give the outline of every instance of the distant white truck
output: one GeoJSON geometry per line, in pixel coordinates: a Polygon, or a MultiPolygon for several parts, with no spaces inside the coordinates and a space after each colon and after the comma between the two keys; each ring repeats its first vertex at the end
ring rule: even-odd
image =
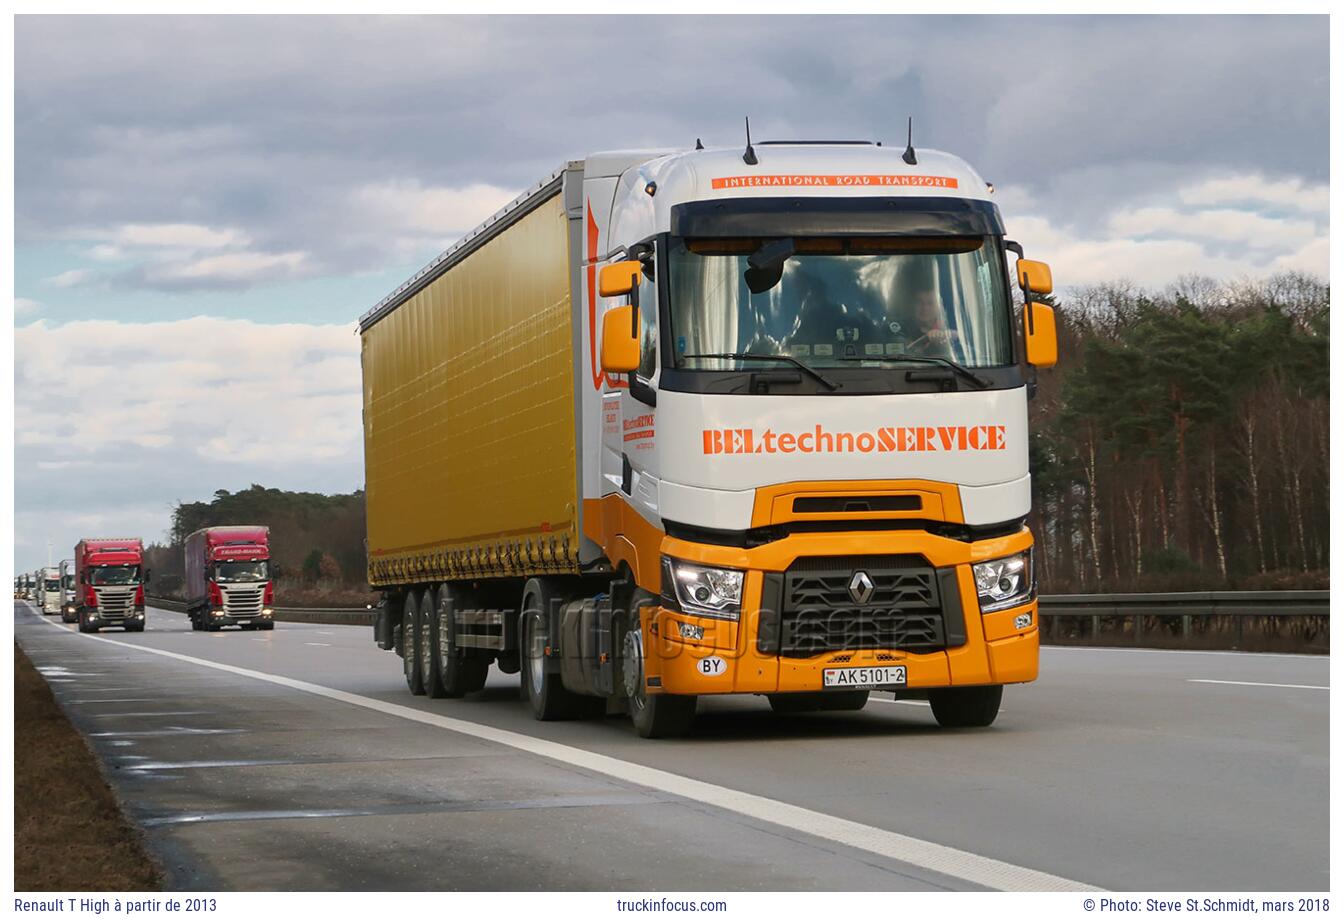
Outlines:
{"type": "Polygon", "coordinates": [[[73,559],[61,560],[59,568],[60,592],[60,612],[64,622],[75,622],[76,605],[75,590],[75,563],[73,559]]]}
{"type": "Polygon", "coordinates": [[[38,603],[43,614],[48,615],[61,613],[63,596],[60,578],[60,572],[58,568],[49,566],[39,570],[38,583],[39,598],[38,603]]]}

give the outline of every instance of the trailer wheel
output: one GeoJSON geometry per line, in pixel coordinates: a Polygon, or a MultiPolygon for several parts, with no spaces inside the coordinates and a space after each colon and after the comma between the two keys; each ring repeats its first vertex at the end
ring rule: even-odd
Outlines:
{"type": "Polygon", "coordinates": [[[449,583],[443,583],[433,598],[427,597],[427,601],[433,600],[431,621],[437,660],[436,666],[443,693],[440,695],[454,698],[479,691],[484,687],[488,673],[489,661],[472,655],[471,651],[457,646],[455,612],[463,597],[462,589],[449,583]]]}
{"type": "Polygon", "coordinates": [[[420,602],[422,634],[425,640],[422,644],[420,663],[425,694],[436,699],[448,696],[443,683],[443,673],[441,649],[444,634],[440,614],[441,606],[436,598],[441,596],[443,586],[437,590],[432,586],[427,588],[420,602]]]}
{"type": "Polygon", "coordinates": [[[406,594],[402,616],[402,652],[404,676],[409,690],[414,695],[424,695],[419,649],[420,639],[418,625],[418,606],[415,592],[411,591],[406,594]]]}
{"type": "Polygon", "coordinates": [[[582,714],[586,700],[563,686],[560,673],[547,673],[547,649],[554,645],[549,633],[549,613],[554,597],[551,587],[544,579],[529,579],[524,588],[519,624],[519,640],[522,690],[525,698],[530,704],[536,720],[549,721],[576,718],[582,714]]]}
{"type": "Polygon", "coordinates": [[[958,687],[929,690],[929,702],[935,718],[941,726],[950,728],[973,727],[987,727],[995,721],[999,710],[1003,691],[1003,685],[975,687],[958,687]]]}
{"type": "Polygon", "coordinates": [[[418,661],[423,692],[433,698],[443,697],[436,652],[437,640],[437,631],[433,625],[435,614],[433,606],[434,588],[430,587],[418,593],[416,622],[418,661]]]}
{"type": "Polygon", "coordinates": [[[865,707],[869,697],[869,691],[863,690],[849,691],[807,693],[767,694],[770,704],[775,713],[790,714],[819,711],[857,711],[865,707]]]}
{"type": "Polygon", "coordinates": [[[665,694],[647,695],[644,662],[645,653],[642,628],[636,623],[631,625],[622,618],[620,654],[620,670],[621,688],[626,696],[628,712],[639,735],[644,738],[681,737],[689,732],[694,720],[697,704],[696,696],[665,694]]]}

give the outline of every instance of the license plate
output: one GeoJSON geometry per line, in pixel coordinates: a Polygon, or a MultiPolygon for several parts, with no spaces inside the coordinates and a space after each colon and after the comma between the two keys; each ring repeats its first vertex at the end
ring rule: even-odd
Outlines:
{"type": "Polygon", "coordinates": [[[251,621],[249,620],[237,620],[236,623],[241,626],[246,625],[250,625],[251,621]]]}
{"type": "Polygon", "coordinates": [[[906,682],[906,666],[885,666],[881,667],[834,668],[823,669],[823,687],[834,687],[869,688],[883,686],[904,686],[906,682]]]}

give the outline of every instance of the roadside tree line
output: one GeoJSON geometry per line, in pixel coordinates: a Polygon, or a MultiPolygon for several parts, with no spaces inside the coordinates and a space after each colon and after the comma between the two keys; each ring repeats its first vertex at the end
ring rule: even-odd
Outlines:
{"type": "Polygon", "coordinates": [[[1057,303],[1062,360],[1054,371],[1041,374],[1032,412],[1033,528],[1039,536],[1038,566],[1043,591],[1059,592],[1327,586],[1328,582],[1329,286],[1311,276],[1284,273],[1259,282],[1220,283],[1198,278],[1185,279],[1158,293],[1118,283],[1075,292],[1057,303]]]}

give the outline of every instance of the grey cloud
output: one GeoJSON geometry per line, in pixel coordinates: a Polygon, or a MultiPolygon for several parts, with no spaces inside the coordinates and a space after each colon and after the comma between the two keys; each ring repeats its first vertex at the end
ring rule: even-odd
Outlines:
{"type": "Polygon", "coordinates": [[[751,113],[756,135],[871,137],[900,142],[907,113],[915,115],[917,142],[962,153],[994,180],[1029,188],[1048,215],[1075,226],[1100,226],[1099,214],[1139,195],[1133,180],[1176,182],[1231,169],[1323,181],[1328,171],[1328,42],[1325,17],[707,17],[701,18],[481,17],[28,17],[19,18],[16,32],[17,218],[21,242],[58,235],[69,225],[172,221],[241,227],[266,252],[306,251],[329,273],[384,268],[391,254],[350,210],[349,195],[364,184],[411,179],[442,187],[481,182],[519,189],[565,159],[607,147],[740,142],[742,115],[751,113]]]}

